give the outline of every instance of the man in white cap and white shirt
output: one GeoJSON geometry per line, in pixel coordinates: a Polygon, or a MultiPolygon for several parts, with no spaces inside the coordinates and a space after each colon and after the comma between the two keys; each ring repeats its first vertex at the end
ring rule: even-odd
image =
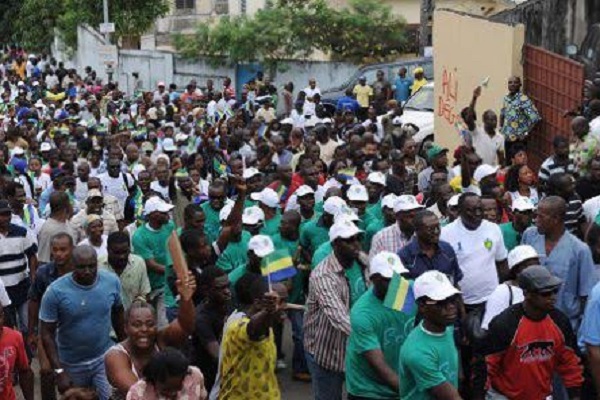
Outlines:
{"type": "Polygon", "coordinates": [[[459,358],[454,339],[453,326],[458,314],[458,307],[460,300],[460,292],[449,280],[446,275],[438,271],[428,271],[415,280],[413,290],[419,313],[423,318],[422,322],[408,335],[402,347],[399,358],[400,398],[405,399],[461,399],[458,390],[459,358]]]}
{"type": "Polygon", "coordinates": [[[269,236],[276,235],[279,231],[279,226],[281,218],[281,214],[279,211],[280,202],[279,195],[272,188],[266,188],[259,192],[252,193],[250,198],[258,202],[258,207],[264,212],[264,225],[260,232],[262,234],[269,236]]]}
{"type": "Polygon", "coordinates": [[[424,208],[421,204],[419,204],[414,196],[410,195],[400,195],[395,204],[394,210],[396,214],[397,223],[390,226],[377,233],[373,238],[369,254],[369,259],[373,259],[376,254],[382,251],[387,251],[396,253],[408,243],[414,233],[414,228],[413,221],[415,216],[418,211],[424,208]]]}
{"type": "Polygon", "coordinates": [[[156,309],[159,327],[163,327],[167,324],[165,304],[165,284],[167,275],[170,268],[172,274],[172,260],[167,244],[168,239],[175,228],[174,224],[170,219],[169,212],[173,209],[173,205],[167,203],[157,195],[148,199],[144,206],[144,213],[147,222],[139,227],[135,232],[132,239],[133,249],[133,253],[143,258],[145,262],[152,291],[148,297],[156,309]]]}
{"type": "Polygon", "coordinates": [[[350,315],[351,329],[346,356],[346,386],[349,400],[356,399],[397,399],[399,390],[398,361],[401,347],[405,339],[413,328],[416,309],[409,312],[398,311],[383,305],[386,297],[390,283],[394,274],[403,274],[408,272],[396,254],[384,251],[376,255],[370,263],[369,274],[372,286],[354,305],[350,315]]]}
{"type": "Polygon", "coordinates": [[[523,302],[524,298],[523,290],[518,285],[518,275],[528,267],[534,265],[539,265],[539,256],[535,249],[528,245],[518,245],[508,253],[508,264],[510,271],[509,276],[509,280],[500,284],[488,298],[484,315],[482,321],[481,328],[487,330],[489,325],[493,318],[512,305],[523,302]]]}
{"type": "Polygon", "coordinates": [[[352,305],[359,298],[353,298],[351,285],[356,283],[353,278],[347,277],[346,272],[355,266],[360,250],[360,234],[363,232],[350,221],[344,220],[333,225],[329,232],[329,239],[333,247],[333,253],[323,260],[311,274],[309,282],[309,289],[304,328],[304,342],[309,369],[311,373],[314,400],[341,400],[344,381],[346,344],[351,331],[350,322],[350,309],[352,305]]]}

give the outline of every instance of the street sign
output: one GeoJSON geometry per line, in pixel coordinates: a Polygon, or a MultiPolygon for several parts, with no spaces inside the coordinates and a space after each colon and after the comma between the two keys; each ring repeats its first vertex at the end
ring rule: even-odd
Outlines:
{"type": "Polygon", "coordinates": [[[100,60],[104,65],[109,65],[116,66],[118,63],[118,51],[116,45],[108,45],[100,44],[97,49],[100,60]]]}
{"type": "Polygon", "coordinates": [[[113,33],[115,32],[115,24],[113,23],[101,23],[99,26],[99,31],[104,34],[113,33]]]}

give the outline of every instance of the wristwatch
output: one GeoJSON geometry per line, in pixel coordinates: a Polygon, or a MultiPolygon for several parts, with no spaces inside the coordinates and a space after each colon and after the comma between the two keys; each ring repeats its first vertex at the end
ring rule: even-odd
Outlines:
{"type": "Polygon", "coordinates": [[[54,369],[54,374],[57,376],[63,373],[64,373],[64,369],[62,368],[57,368],[59,369],[54,369]]]}

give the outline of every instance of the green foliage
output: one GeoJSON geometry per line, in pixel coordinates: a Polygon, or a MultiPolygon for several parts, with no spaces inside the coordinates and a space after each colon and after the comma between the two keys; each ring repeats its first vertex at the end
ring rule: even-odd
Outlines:
{"type": "Polygon", "coordinates": [[[325,0],[274,0],[264,9],[259,11],[252,17],[223,17],[217,21],[200,24],[194,36],[174,35],[174,43],[177,50],[186,58],[194,58],[201,55],[210,59],[216,64],[226,61],[233,63],[258,61],[268,66],[273,66],[286,59],[295,58],[307,58],[317,50],[329,55],[334,59],[358,62],[383,60],[402,52],[405,44],[404,30],[405,20],[392,15],[389,7],[383,5],[377,0],[350,0],[350,7],[340,10],[329,7],[325,0]]]}
{"type": "MultiPolygon", "coordinates": [[[[77,25],[86,24],[96,27],[103,22],[103,9],[101,0],[22,0],[15,26],[15,34],[19,41],[29,49],[43,50],[48,49],[53,39],[55,27],[59,32],[63,40],[68,47],[77,48],[77,25]]],[[[169,0],[109,0],[109,20],[115,23],[116,29],[113,40],[128,36],[138,36],[151,28],[156,18],[163,16],[169,11],[169,0]]]]}

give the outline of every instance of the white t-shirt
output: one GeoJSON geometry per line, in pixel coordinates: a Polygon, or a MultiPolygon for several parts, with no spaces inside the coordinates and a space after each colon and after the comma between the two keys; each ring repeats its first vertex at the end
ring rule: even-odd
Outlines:
{"type": "Polygon", "coordinates": [[[516,286],[509,286],[506,282],[496,287],[494,291],[488,298],[484,315],[482,321],[481,328],[487,330],[491,321],[498,315],[512,305],[520,303],[524,301],[524,295],[522,289],[516,286]],[[512,292],[512,303],[511,300],[511,290],[512,292]]]}
{"type": "Polygon", "coordinates": [[[39,177],[34,176],[33,178],[34,182],[34,188],[40,188],[43,190],[42,191],[48,188],[52,183],[51,179],[49,175],[45,173],[41,173],[39,177]]]}
{"type": "Polygon", "coordinates": [[[0,278],[0,303],[2,307],[6,307],[10,305],[12,303],[8,295],[4,284],[2,280],[0,278]]]}
{"type": "Polygon", "coordinates": [[[79,245],[89,245],[93,247],[96,251],[98,258],[102,256],[107,256],[107,237],[106,235],[102,235],[102,244],[99,246],[95,246],[90,243],[88,238],[85,239],[80,242],[79,245]]]}
{"type": "Polygon", "coordinates": [[[600,195],[587,200],[583,204],[583,212],[585,216],[588,223],[593,222],[600,211],[600,195]]]}
{"type": "Polygon", "coordinates": [[[457,256],[458,263],[463,273],[463,278],[459,283],[465,304],[471,305],[485,302],[498,285],[499,281],[497,273],[496,262],[507,259],[507,251],[504,244],[502,233],[499,226],[484,219],[478,229],[472,231],[467,229],[459,218],[442,229],[440,240],[450,243],[457,256]]]}
{"type": "Polygon", "coordinates": [[[132,188],[135,182],[131,174],[127,173],[119,173],[118,177],[115,178],[111,177],[107,172],[97,176],[100,180],[103,187],[102,194],[109,194],[116,197],[122,210],[124,209],[124,205],[126,200],[129,195],[128,188],[132,188]],[[126,179],[123,179],[125,175],[126,179]]]}
{"type": "Polygon", "coordinates": [[[590,131],[589,133],[598,140],[600,140],[600,117],[597,117],[590,121],[590,131]]]}
{"type": "Polygon", "coordinates": [[[478,126],[475,130],[470,132],[473,146],[477,154],[481,157],[483,164],[494,166],[498,165],[498,160],[497,153],[499,150],[504,151],[504,138],[501,134],[497,133],[492,137],[487,134],[484,129],[478,126]]]}
{"type": "Polygon", "coordinates": [[[321,94],[320,88],[316,87],[313,89],[309,86],[302,90],[306,93],[306,97],[309,98],[315,97],[313,96],[316,94],[322,95],[321,94]]]}

